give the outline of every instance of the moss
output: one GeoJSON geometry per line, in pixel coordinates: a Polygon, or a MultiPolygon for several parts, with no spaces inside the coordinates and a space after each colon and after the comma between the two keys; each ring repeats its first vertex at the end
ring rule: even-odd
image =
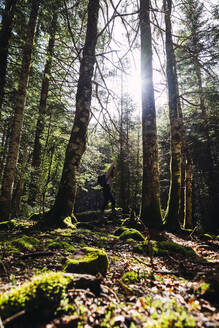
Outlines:
{"type": "Polygon", "coordinates": [[[196,253],[195,252],[192,248],[187,246],[183,246],[173,242],[167,241],[156,242],[158,248],[166,250],[171,251],[182,254],[188,257],[196,257],[196,253]]]}
{"type": "Polygon", "coordinates": [[[66,262],[64,269],[65,272],[84,273],[95,275],[99,272],[105,276],[109,265],[108,257],[105,251],[96,248],[86,247],[85,247],[81,249],[84,253],[84,255],[77,259],[68,259],[66,262]]]}
{"type": "Polygon", "coordinates": [[[69,252],[75,252],[75,247],[68,243],[63,241],[52,241],[54,242],[50,242],[47,247],[49,249],[63,249],[69,252]]]}
{"type": "Polygon", "coordinates": [[[75,224],[78,222],[75,216],[70,217],[69,215],[68,217],[64,218],[63,221],[64,225],[68,228],[75,229],[75,224]]]}
{"type": "Polygon", "coordinates": [[[140,222],[135,219],[132,219],[128,218],[124,220],[122,224],[122,226],[124,226],[128,228],[133,228],[137,230],[141,230],[142,228],[142,226],[140,222]]]}
{"type": "Polygon", "coordinates": [[[120,239],[122,240],[126,240],[131,239],[138,240],[142,241],[146,239],[144,237],[138,230],[134,229],[129,228],[131,229],[126,228],[120,235],[120,239]]]}
{"type": "Polygon", "coordinates": [[[11,245],[15,247],[21,251],[32,250],[38,246],[40,242],[37,238],[32,237],[24,235],[23,236],[12,240],[10,243],[11,245]]]}
{"type": "Polygon", "coordinates": [[[33,315],[37,316],[40,312],[40,317],[48,316],[54,313],[54,312],[60,304],[65,295],[65,291],[67,287],[71,281],[71,277],[61,272],[48,272],[38,276],[34,276],[31,280],[26,282],[22,285],[7,292],[0,296],[0,315],[3,320],[8,317],[12,316],[20,311],[25,310],[26,315],[33,315]]]}
{"type": "Polygon", "coordinates": [[[134,282],[135,282],[135,283],[139,281],[139,277],[140,278],[138,273],[133,271],[129,271],[129,272],[124,273],[121,279],[121,280],[127,284],[134,282]]]}
{"type": "MultiPolygon", "coordinates": [[[[194,257],[200,261],[201,260],[197,257],[195,252],[191,247],[179,245],[179,244],[169,241],[160,241],[162,242],[155,241],[151,241],[153,251],[153,255],[158,256],[163,256],[168,254],[171,252],[178,253],[186,256],[187,257],[194,257]]],[[[133,246],[134,251],[141,254],[143,253],[147,253],[148,251],[147,241],[133,246]]]]}
{"type": "Polygon", "coordinates": [[[16,222],[17,221],[13,219],[11,220],[0,222],[0,231],[3,230],[11,230],[15,229],[20,225],[16,222]]]}
{"type": "Polygon", "coordinates": [[[120,236],[123,232],[127,230],[127,227],[121,227],[119,228],[114,231],[114,235],[116,236],[120,236]]]}

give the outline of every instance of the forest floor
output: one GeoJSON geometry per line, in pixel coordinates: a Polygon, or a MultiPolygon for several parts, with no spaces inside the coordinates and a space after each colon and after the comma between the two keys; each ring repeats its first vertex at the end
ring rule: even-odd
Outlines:
{"type": "Polygon", "coordinates": [[[114,232],[124,223],[124,218],[118,213],[115,217],[106,212],[106,218],[95,221],[95,214],[78,217],[81,222],[75,230],[70,227],[45,230],[35,229],[35,221],[23,220],[16,229],[0,231],[0,244],[1,248],[0,267],[0,295],[13,288],[17,288],[33,276],[48,271],[63,271],[65,260],[73,254],[78,254],[84,246],[99,248],[105,250],[109,259],[109,266],[106,276],[93,277],[100,282],[100,289],[78,288],[67,290],[68,305],[73,305],[70,312],[69,306],[62,305],[53,317],[41,319],[41,311],[37,309],[32,322],[23,320],[24,310],[0,320],[0,328],[17,327],[41,328],[80,327],[88,328],[93,327],[160,327],[164,328],[173,327],[219,327],[219,272],[218,239],[205,235],[201,239],[194,233],[186,233],[177,235],[164,232],[162,238],[167,242],[172,242],[185,248],[180,249],[173,247],[163,254],[158,252],[148,253],[148,248],[140,248],[136,247],[140,242],[133,239],[123,240],[114,232]],[[191,248],[195,253],[187,255],[185,246],[191,248]]]}

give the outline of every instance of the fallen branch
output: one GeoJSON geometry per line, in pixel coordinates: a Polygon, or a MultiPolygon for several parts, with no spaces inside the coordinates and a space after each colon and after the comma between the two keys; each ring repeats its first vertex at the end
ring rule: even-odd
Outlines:
{"type": "Polygon", "coordinates": [[[10,323],[16,319],[24,315],[25,313],[25,311],[23,310],[9,317],[3,321],[3,325],[6,325],[10,323]]]}

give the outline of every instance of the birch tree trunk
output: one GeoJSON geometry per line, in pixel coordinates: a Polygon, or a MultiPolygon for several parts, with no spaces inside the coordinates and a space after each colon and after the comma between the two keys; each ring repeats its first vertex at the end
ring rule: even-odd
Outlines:
{"type": "Polygon", "coordinates": [[[181,195],[181,145],[180,126],[180,122],[177,105],[177,90],[176,85],[177,83],[175,66],[174,61],[174,54],[172,38],[171,15],[172,4],[172,0],[164,0],[165,21],[166,29],[166,38],[165,42],[166,46],[166,53],[167,61],[166,70],[168,86],[169,108],[170,130],[171,146],[170,153],[171,151],[170,168],[170,180],[169,195],[167,207],[166,214],[165,214],[166,226],[169,231],[177,231],[180,227],[179,219],[180,217],[181,195]]]}
{"type": "Polygon", "coordinates": [[[6,165],[3,178],[2,189],[0,199],[0,207],[1,219],[9,218],[13,186],[15,175],[15,171],[19,152],[19,148],[24,115],[24,109],[26,98],[26,92],[30,68],[34,34],[38,12],[40,0],[33,0],[32,3],[30,16],[27,31],[26,41],[24,47],[22,65],[17,95],[13,120],[11,136],[9,144],[9,148],[6,165]]]}
{"type": "Polygon", "coordinates": [[[7,68],[7,60],[8,56],[9,42],[13,25],[13,19],[17,0],[6,0],[5,3],[5,8],[2,17],[2,23],[1,21],[2,27],[0,33],[0,120],[1,118],[1,113],[2,105],[4,94],[5,81],[7,68]]]}
{"type": "Polygon", "coordinates": [[[142,127],[143,149],[143,173],[142,196],[142,210],[141,217],[146,226],[158,229],[162,226],[162,221],[160,203],[160,189],[159,176],[158,153],[157,137],[156,118],[153,83],[152,64],[152,45],[151,36],[150,17],[149,13],[150,7],[150,0],[140,0],[140,20],[141,42],[141,60],[142,88],[142,127]]]}
{"type": "Polygon", "coordinates": [[[88,7],[88,15],[86,36],[82,59],[80,65],[79,79],[77,88],[76,101],[76,109],[74,121],[70,139],[66,151],[64,165],[61,179],[57,196],[53,207],[50,212],[49,221],[53,220],[53,223],[58,224],[62,222],[62,219],[73,214],[75,200],[77,187],[77,178],[79,171],[80,162],[83,154],[86,148],[87,137],[87,133],[91,110],[92,79],[95,61],[95,50],[97,39],[97,29],[99,5],[99,0],[89,0],[88,7]]]}

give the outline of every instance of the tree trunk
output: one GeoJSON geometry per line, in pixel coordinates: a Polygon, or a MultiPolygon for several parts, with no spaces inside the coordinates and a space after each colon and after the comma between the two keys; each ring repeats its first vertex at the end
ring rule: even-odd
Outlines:
{"type": "Polygon", "coordinates": [[[24,179],[25,171],[27,159],[28,152],[27,151],[27,144],[25,144],[24,147],[22,161],[21,166],[20,177],[17,186],[15,196],[12,202],[13,206],[12,216],[14,217],[18,217],[19,215],[21,201],[22,193],[23,195],[24,179]]]}
{"type": "Polygon", "coordinates": [[[5,8],[3,12],[2,19],[2,28],[0,32],[0,120],[1,118],[1,112],[4,94],[5,81],[7,68],[7,60],[8,56],[9,42],[13,25],[13,19],[17,0],[6,0],[5,3],[5,8]]]}
{"type": "Polygon", "coordinates": [[[62,222],[62,218],[72,215],[74,208],[77,186],[77,179],[81,159],[86,147],[87,133],[91,110],[92,79],[95,61],[95,50],[97,39],[97,29],[99,5],[99,0],[89,0],[88,7],[88,16],[86,37],[80,68],[79,78],[76,97],[76,111],[70,139],[66,151],[64,164],[61,181],[55,203],[51,211],[50,219],[56,220],[55,224],[62,222]]]}
{"type": "Polygon", "coordinates": [[[180,127],[182,144],[182,150],[184,154],[185,158],[185,168],[184,189],[184,199],[183,214],[184,222],[183,224],[184,228],[191,228],[192,226],[192,181],[193,175],[192,177],[193,163],[191,153],[189,145],[187,141],[186,131],[184,123],[182,108],[180,100],[179,91],[178,79],[176,65],[176,60],[175,53],[173,53],[174,63],[174,68],[176,76],[176,83],[177,101],[177,105],[180,123],[180,127]]]}
{"type": "Polygon", "coordinates": [[[39,113],[36,126],[36,130],[34,143],[34,147],[32,161],[33,171],[31,174],[30,192],[28,200],[28,203],[32,206],[35,204],[37,196],[39,192],[39,180],[42,151],[42,137],[45,125],[46,114],[48,93],[49,89],[49,81],[51,73],[51,69],[53,57],[55,40],[56,29],[57,23],[57,12],[55,12],[51,24],[50,33],[50,37],[48,45],[47,54],[47,59],[44,70],[44,74],[42,82],[40,101],[39,108],[39,113]]]}
{"type": "Polygon", "coordinates": [[[157,137],[156,118],[153,83],[152,64],[152,49],[151,32],[149,10],[150,4],[150,0],[140,0],[140,20],[141,42],[141,62],[142,86],[142,126],[143,148],[143,173],[142,196],[142,210],[141,217],[146,226],[159,229],[162,225],[162,221],[160,203],[160,189],[159,176],[158,153],[157,137]]]}
{"type": "Polygon", "coordinates": [[[180,227],[179,219],[180,215],[181,197],[181,145],[180,126],[180,122],[177,105],[177,90],[176,86],[177,82],[176,75],[174,60],[174,54],[172,38],[171,31],[171,18],[172,0],[164,0],[165,19],[166,29],[166,49],[167,65],[166,69],[168,86],[169,107],[170,129],[171,146],[170,173],[170,180],[169,195],[166,213],[165,218],[166,222],[166,226],[169,231],[177,231],[180,227]]]}
{"type": "Polygon", "coordinates": [[[34,31],[35,29],[40,0],[33,0],[31,10],[27,31],[27,35],[26,40],[24,47],[22,65],[18,89],[14,115],[12,129],[6,166],[5,168],[2,186],[2,191],[0,199],[0,210],[2,219],[9,218],[13,186],[15,175],[15,171],[19,152],[19,148],[24,115],[24,109],[26,98],[26,92],[28,80],[30,69],[31,59],[33,44],[34,31]]]}
{"type": "Polygon", "coordinates": [[[47,103],[48,94],[49,86],[49,78],[50,80],[52,62],[54,50],[55,37],[57,21],[57,13],[55,12],[52,20],[50,32],[50,37],[47,52],[47,59],[44,70],[44,74],[42,83],[40,101],[39,110],[39,114],[36,127],[36,131],[34,145],[33,155],[32,162],[32,166],[38,168],[40,167],[41,159],[40,161],[41,155],[41,147],[42,149],[41,142],[42,134],[44,129],[45,123],[45,119],[47,103]]]}
{"type": "Polygon", "coordinates": [[[207,159],[207,165],[208,163],[207,172],[207,179],[209,198],[209,209],[208,222],[205,223],[205,227],[207,230],[214,231],[219,227],[218,221],[216,217],[216,213],[218,213],[219,209],[219,198],[218,179],[215,172],[211,147],[210,135],[208,126],[208,122],[205,103],[205,97],[202,84],[202,79],[200,66],[198,57],[196,55],[194,59],[195,70],[197,78],[200,103],[201,114],[203,125],[202,125],[205,138],[205,155],[207,159]]]}

